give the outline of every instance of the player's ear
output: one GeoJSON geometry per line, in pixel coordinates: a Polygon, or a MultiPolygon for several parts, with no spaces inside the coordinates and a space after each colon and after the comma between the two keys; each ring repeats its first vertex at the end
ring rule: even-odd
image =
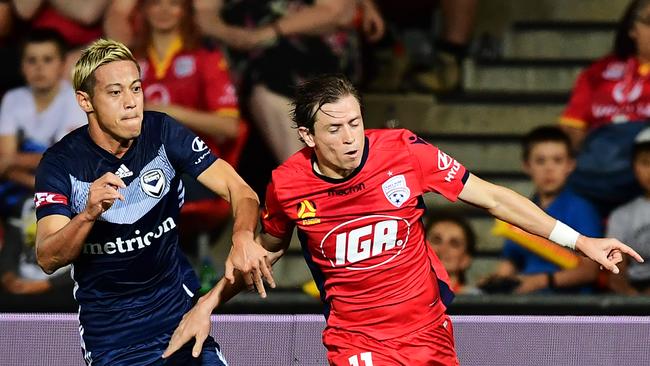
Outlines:
{"type": "Polygon", "coordinates": [[[91,99],[88,93],[81,91],[76,91],[76,98],[79,105],[84,112],[89,113],[93,113],[94,109],[92,105],[91,99]]]}
{"type": "Polygon", "coordinates": [[[315,145],[313,135],[309,130],[308,128],[304,127],[298,127],[298,132],[301,138],[307,146],[313,148],[315,145]]]}

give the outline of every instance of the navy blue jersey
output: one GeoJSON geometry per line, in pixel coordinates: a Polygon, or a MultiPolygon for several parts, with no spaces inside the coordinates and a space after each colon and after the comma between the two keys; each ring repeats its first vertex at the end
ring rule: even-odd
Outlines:
{"type": "Polygon", "coordinates": [[[81,254],[73,263],[72,277],[76,283],[74,295],[79,304],[80,333],[87,358],[90,351],[113,349],[144,342],[166,333],[171,333],[192,305],[192,294],[198,289],[198,281],[178,245],[178,218],[184,192],[180,177],[184,173],[196,178],[217,159],[202,140],[170,117],[161,113],[145,112],[140,135],[122,158],[117,158],[95,144],[90,138],[87,126],[77,129],[46,151],[37,171],[35,202],[38,219],[56,214],[71,218],[85,210],[90,184],[109,171],[121,177],[128,187],[119,190],[125,198],[125,202],[118,200],[97,219],[85,242],[81,254]]]}

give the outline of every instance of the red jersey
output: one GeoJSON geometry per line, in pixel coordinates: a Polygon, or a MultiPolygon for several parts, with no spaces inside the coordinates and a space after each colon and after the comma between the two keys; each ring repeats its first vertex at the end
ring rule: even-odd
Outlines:
{"type": "Polygon", "coordinates": [[[421,218],[425,210],[422,195],[426,192],[438,192],[450,200],[455,200],[462,189],[469,173],[460,163],[407,130],[368,130],[361,165],[344,179],[334,179],[323,176],[314,171],[312,149],[305,148],[295,154],[273,172],[266,196],[266,206],[262,213],[263,228],[266,233],[279,238],[289,236],[296,225],[306,259],[327,307],[326,314],[328,328],[359,332],[380,340],[394,338],[418,329],[438,319],[445,312],[445,306],[439,299],[450,301],[453,296],[449,290],[447,273],[426,241],[421,218]]]}
{"type": "Polygon", "coordinates": [[[596,62],[580,74],[575,85],[568,105],[560,118],[560,123],[573,127],[590,130],[608,124],[635,121],[646,121],[650,116],[650,83],[648,79],[650,75],[650,64],[640,64],[636,57],[631,57],[625,61],[613,56],[608,56],[596,62]]]}
{"type": "MultiPolygon", "coordinates": [[[[202,49],[190,50],[184,50],[180,38],[171,46],[166,59],[158,60],[155,54],[150,52],[146,60],[140,60],[143,90],[146,101],[165,105],[174,104],[203,111],[214,111],[228,116],[239,117],[238,102],[236,92],[229,75],[227,62],[219,51],[202,49]]],[[[201,135],[203,139],[215,154],[219,152],[218,144],[212,137],[201,135]]]]}
{"type": "Polygon", "coordinates": [[[42,9],[38,12],[31,22],[30,26],[34,28],[51,28],[57,30],[62,36],[68,44],[74,47],[79,47],[94,41],[102,36],[103,32],[101,20],[92,25],[84,25],[79,22],[65,16],[50,5],[44,5],[42,9]]]}

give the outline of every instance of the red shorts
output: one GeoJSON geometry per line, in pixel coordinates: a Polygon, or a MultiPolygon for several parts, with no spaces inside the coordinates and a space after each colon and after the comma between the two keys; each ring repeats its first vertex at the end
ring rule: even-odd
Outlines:
{"type": "Polygon", "coordinates": [[[450,366],[459,365],[453,335],[453,327],[449,316],[445,314],[436,321],[412,333],[399,337],[381,341],[358,333],[344,331],[337,329],[326,329],[323,335],[323,342],[328,351],[327,355],[330,365],[337,366],[390,366],[394,365],[423,366],[450,366]]]}

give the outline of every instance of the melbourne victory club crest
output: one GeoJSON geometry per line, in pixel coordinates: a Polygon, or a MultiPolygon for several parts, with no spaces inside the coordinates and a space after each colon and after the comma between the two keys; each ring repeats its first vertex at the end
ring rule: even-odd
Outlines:
{"type": "Polygon", "coordinates": [[[392,177],[386,181],[382,185],[382,189],[386,198],[387,198],[390,203],[399,208],[407,201],[410,196],[410,189],[407,187],[406,182],[404,175],[398,175],[392,177]]]}
{"type": "Polygon", "coordinates": [[[166,179],[161,169],[153,169],[155,170],[150,170],[141,175],[140,180],[140,185],[144,193],[154,198],[160,198],[163,192],[165,187],[166,179]]]}

